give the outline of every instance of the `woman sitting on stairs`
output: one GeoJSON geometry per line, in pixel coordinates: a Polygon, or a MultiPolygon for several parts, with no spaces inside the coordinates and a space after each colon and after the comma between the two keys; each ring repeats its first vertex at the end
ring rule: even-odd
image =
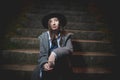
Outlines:
{"type": "Polygon", "coordinates": [[[33,72],[32,76],[32,80],[72,80],[72,68],[70,62],[70,57],[73,52],[73,46],[71,40],[71,35],[72,35],[71,33],[67,33],[64,29],[65,24],[66,26],[67,21],[64,15],[57,13],[53,13],[49,14],[43,17],[42,21],[42,25],[46,28],[48,29],[48,30],[44,32],[39,36],[40,42],[40,51],[38,59],[38,63],[39,63],[38,65],[33,72]]]}

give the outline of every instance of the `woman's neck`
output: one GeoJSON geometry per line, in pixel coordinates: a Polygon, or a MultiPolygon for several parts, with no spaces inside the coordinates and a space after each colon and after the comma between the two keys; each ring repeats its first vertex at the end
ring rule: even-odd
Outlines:
{"type": "Polygon", "coordinates": [[[60,32],[61,31],[55,30],[49,30],[50,36],[52,40],[58,38],[58,36],[60,32]]]}

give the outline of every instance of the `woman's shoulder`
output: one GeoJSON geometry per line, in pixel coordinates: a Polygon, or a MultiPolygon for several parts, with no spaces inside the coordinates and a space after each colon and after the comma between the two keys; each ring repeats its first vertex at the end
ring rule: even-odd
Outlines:
{"type": "Polygon", "coordinates": [[[39,39],[46,36],[48,34],[46,30],[45,32],[43,32],[38,36],[38,40],[39,39]]]}
{"type": "Polygon", "coordinates": [[[68,37],[72,36],[74,34],[70,32],[68,32],[68,34],[67,32],[65,36],[68,37]]]}
{"type": "Polygon", "coordinates": [[[72,36],[74,34],[70,32],[66,34],[69,36],[72,36]]]}

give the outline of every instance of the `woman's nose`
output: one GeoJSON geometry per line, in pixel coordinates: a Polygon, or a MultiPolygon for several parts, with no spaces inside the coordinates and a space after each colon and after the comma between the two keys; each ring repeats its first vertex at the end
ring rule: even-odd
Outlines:
{"type": "Polygon", "coordinates": [[[55,22],[53,22],[53,25],[55,25],[55,22]]]}

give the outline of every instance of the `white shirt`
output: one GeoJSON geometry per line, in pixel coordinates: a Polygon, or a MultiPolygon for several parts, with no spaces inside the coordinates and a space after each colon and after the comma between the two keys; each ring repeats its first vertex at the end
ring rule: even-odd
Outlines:
{"type": "MultiPolygon", "coordinates": [[[[49,31],[47,31],[49,37],[50,49],[52,45],[52,43],[49,31]]],[[[57,43],[59,48],[60,46],[59,42],[60,44],[60,37],[61,39],[60,34],[58,34],[57,43]]],[[[56,53],[52,51],[51,53],[55,55],[56,57],[56,53]]]]}

